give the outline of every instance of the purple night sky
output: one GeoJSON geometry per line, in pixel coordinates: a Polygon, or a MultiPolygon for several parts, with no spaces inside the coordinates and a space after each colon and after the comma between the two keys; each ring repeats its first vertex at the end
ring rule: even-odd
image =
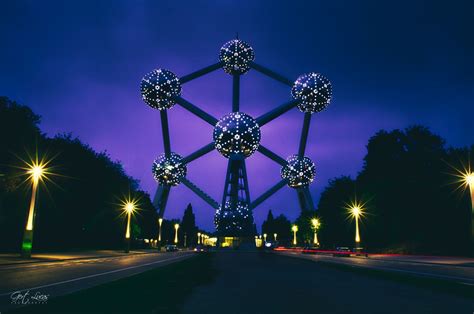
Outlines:
{"type": "MultiPolygon", "coordinates": [[[[317,165],[317,179],[310,188],[316,204],[329,179],[343,175],[355,176],[361,168],[368,138],[381,129],[403,128],[415,123],[424,125],[446,138],[448,145],[459,146],[472,144],[474,135],[473,116],[474,57],[472,3],[453,0],[448,7],[442,2],[405,1],[381,4],[377,1],[306,3],[299,1],[216,1],[8,1],[0,4],[0,94],[29,106],[42,117],[42,128],[49,136],[69,131],[99,151],[106,150],[114,160],[121,160],[127,173],[140,180],[141,187],[153,196],[156,186],[151,174],[151,163],[163,150],[159,112],[148,107],[141,99],[139,85],[142,77],[155,68],[166,68],[181,76],[216,62],[220,46],[238,33],[240,38],[253,46],[257,62],[294,79],[304,72],[317,71],[329,78],[333,85],[333,101],[327,110],[313,116],[306,153],[317,165]]],[[[231,111],[232,77],[220,70],[184,85],[182,96],[218,118],[231,111]]],[[[290,88],[251,70],[241,78],[241,110],[255,117],[289,100],[290,88]]],[[[212,127],[177,105],[169,110],[172,151],[186,155],[212,141],[212,127]]],[[[296,153],[304,115],[295,109],[262,128],[262,144],[284,157],[296,153]]],[[[215,151],[188,165],[188,178],[217,200],[221,200],[227,160],[215,151]]],[[[198,225],[213,230],[213,209],[182,185],[171,191],[165,218],[181,217],[187,203],[193,203],[198,225]]],[[[247,161],[251,194],[253,200],[279,180],[280,166],[256,152],[247,161]]],[[[258,227],[270,209],[294,219],[299,213],[296,192],[285,187],[254,211],[258,227]]]]}

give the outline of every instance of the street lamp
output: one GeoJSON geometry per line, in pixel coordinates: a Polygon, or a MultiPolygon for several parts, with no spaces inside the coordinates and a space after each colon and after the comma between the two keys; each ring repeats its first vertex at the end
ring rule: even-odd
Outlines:
{"type": "Polygon", "coordinates": [[[355,242],[356,248],[357,250],[360,246],[360,242],[361,242],[360,238],[359,227],[359,219],[364,216],[364,204],[361,203],[356,200],[347,206],[347,207],[349,215],[351,218],[355,219],[356,229],[355,238],[355,242]]]}
{"type": "Polygon", "coordinates": [[[275,233],[273,234],[274,238],[275,243],[277,240],[277,233],[275,233]]]}
{"type": "Polygon", "coordinates": [[[267,235],[265,232],[263,236],[264,236],[264,242],[266,242],[267,236],[267,235]]]}
{"type": "MultiPolygon", "coordinates": [[[[474,172],[466,172],[464,175],[463,179],[464,181],[464,185],[467,187],[465,188],[469,187],[471,199],[471,208],[473,215],[474,213],[474,172]]],[[[474,236],[474,224],[473,225],[472,230],[474,236]]],[[[473,217],[473,222],[474,222],[474,218],[473,217]]]]}
{"type": "Polygon", "coordinates": [[[469,189],[471,201],[471,241],[474,246],[474,170],[471,168],[470,163],[467,167],[463,165],[463,169],[461,170],[455,168],[451,166],[456,172],[454,175],[458,178],[457,183],[461,183],[460,184],[459,188],[463,190],[469,189]]]}
{"type": "Polygon", "coordinates": [[[124,204],[123,210],[127,216],[127,221],[125,237],[125,250],[124,248],[125,253],[129,253],[130,247],[131,229],[130,231],[131,215],[135,212],[136,208],[136,202],[132,200],[127,200],[124,204]]]}
{"type": "Polygon", "coordinates": [[[159,245],[161,246],[161,242],[162,228],[163,218],[160,217],[158,220],[159,227],[158,240],[159,245]]]}
{"type": "Polygon", "coordinates": [[[29,209],[27,221],[23,238],[22,247],[22,257],[27,258],[31,258],[31,253],[33,241],[33,232],[35,212],[35,207],[37,191],[39,181],[43,179],[43,177],[46,173],[45,164],[36,162],[28,165],[29,167],[27,173],[32,184],[32,192],[29,209]]]}
{"type": "Polygon", "coordinates": [[[198,244],[201,244],[201,234],[199,231],[197,234],[197,238],[198,244]]]}
{"type": "Polygon", "coordinates": [[[35,157],[30,159],[29,161],[21,160],[24,162],[25,166],[17,168],[24,170],[24,173],[27,177],[24,182],[31,181],[32,187],[32,193],[30,203],[25,230],[23,237],[21,253],[22,257],[29,258],[31,257],[31,253],[33,242],[33,233],[35,217],[35,211],[36,199],[38,191],[39,182],[51,181],[49,177],[57,175],[50,171],[54,167],[49,167],[49,165],[54,159],[55,157],[48,159],[44,156],[40,159],[36,151],[35,157]]]}
{"type": "Polygon", "coordinates": [[[174,243],[177,244],[178,242],[178,234],[179,224],[177,223],[174,225],[175,231],[174,243]]]}
{"type": "Polygon", "coordinates": [[[313,244],[317,246],[319,246],[319,243],[317,235],[317,231],[321,225],[319,220],[318,218],[314,218],[310,220],[314,231],[314,235],[313,244]]]}
{"type": "Polygon", "coordinates": [[[297,245],[297,241],[296,234],[298,230],[298,226],[297,225],[293,225],[292,228],[293,234],[294,232],[293,237],[293,245],[295,246],[297,245]]]}

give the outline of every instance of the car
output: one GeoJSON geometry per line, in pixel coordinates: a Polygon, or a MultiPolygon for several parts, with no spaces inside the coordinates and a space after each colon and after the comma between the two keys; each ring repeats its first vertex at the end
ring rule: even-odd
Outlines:
{"type": "Polygon", "coordinates": [[[205,246],[201,245],[197,245],[194,249],[195,252],[206,252],[207,250],[207,248],[205,246]]]}
{"type": "Polygon", "coordinates": [[[178,251],[178,249],[176,245],[166,245],[165,247],[165,251],[167,252],[171,252],[178,251]]]}
{"type": "Polygon", "coordinates": [[[357,247],[353,249],[353,253],[354,252],[356,256],[363,256],[368,257],[368,255],[365,251],[364,253],[364,248],[360,247],[357,247]]]}
{"type": "Polygon", "coordinates": [[[350,257],[351,253],[351,250],[347,247],[336,247],[336,252],[333,253],[333,256],[336,257],[350,257]]]}

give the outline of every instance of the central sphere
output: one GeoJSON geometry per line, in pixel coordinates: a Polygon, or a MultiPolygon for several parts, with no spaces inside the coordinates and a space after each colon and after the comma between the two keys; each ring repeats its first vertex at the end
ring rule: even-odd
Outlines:
{"type": "Polygon", "coordinates": [[[215,147],[221,154],[227,158],[234,154],[239,154],[247,157],[254,153],[258,149],[261,137],[261,134],[259,126],[254,118],[242,112],[234,112],[226,115],[221,118],[214,127],[213,136],[215,147]]]}

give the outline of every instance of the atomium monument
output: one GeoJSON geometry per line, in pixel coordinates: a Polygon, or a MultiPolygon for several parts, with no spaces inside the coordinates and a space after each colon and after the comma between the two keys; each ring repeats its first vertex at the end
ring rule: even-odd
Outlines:
{"type": "Polygon", "coordinates": [[[160,112],[164,147],[164,154],[159,155],[152,165],[153,176],[158,183],[158,188],[154,198],[154,205],[160,217],[163,216],[171,188],[182,183],[216,210],[214,219],[218,236],[249,237],[254,236],[253,210],[264,201],[286,185],[295,190],[302,210],[314,210],[314,205],[308,187],[313,182],[316,172],[315,165],[311,159],[304,154],[312,115],[323,110],[329,105],[332,95],[332,86],[329,80],[319,73],[310,72],[302,75],[293,81],[265,67],[254,62],[255,56],[253,48],[243,40],[235,39],[223,44],[219,54],[219,62],[187,75],[180,77],[166,69],[156,69],[144,76],[141,82],[141,92],[144,102],[160,112]],[[232,77],[233,87],[232,112],[218,119],[205,112],[181,96],[182,85],[221,68],[232,77]],[[292,88],[289,92],[290,100],[265,114],[255,118],[240,110],[240,77],[252,69],[292,88]],[[177,104],[213,126],[213,141],[187,156],[181,156],[171,150],[167,111],[177,104]],[[260,128],[296,106],[304,115],[298,153],[285,159],[260,144],[261,136],[260,128]],[[228,160],[228,164],[223,195],[219,203],[186,178],[188,164],[215,149],[228,160]],[[257,151],[281,166],[281,181],[252,201],[250,195],[246,169],[246,159],[257,151]]]}

